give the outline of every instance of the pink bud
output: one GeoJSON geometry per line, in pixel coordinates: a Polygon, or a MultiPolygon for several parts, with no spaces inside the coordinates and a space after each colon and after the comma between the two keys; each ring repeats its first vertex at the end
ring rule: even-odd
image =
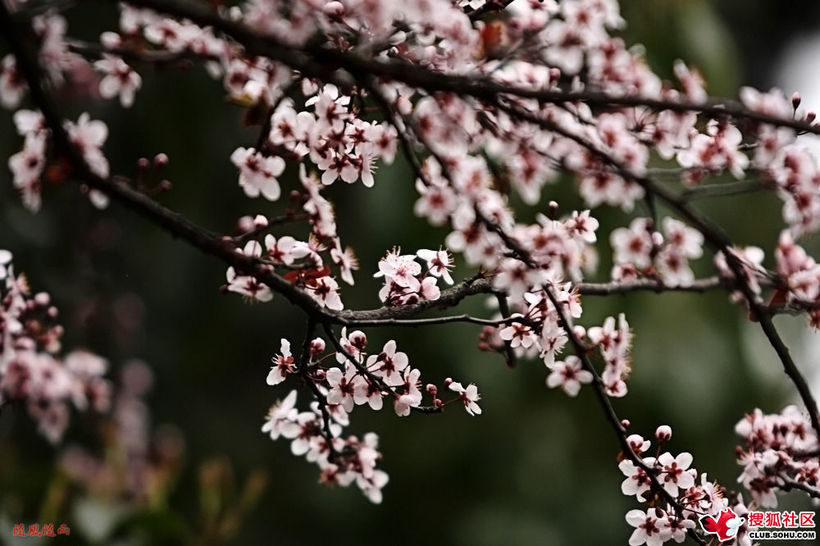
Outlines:
{"type": "Polygon", "coordinates": [[[629,445],[636,454],[640,454],[646,452],[650,446],[650,442],[643,439],[643,437],[637,434],[632,434],[625,439],[629,445]]]}
{"type": "Polygon", "coordinates": [[[103,32],[100,37],[100,41],[103,46],[110,49],[117,48],[121,46],[122,42],[121,37],[117,33],[111,32],[103,32]]]}
{"type": "Polygon", "coordinates": [[[153,160],[154,164],[158,167],[163,167],[168,164],[169,160],[168,156],[164,153],[160,153],[155,156],[153,160]]]}
{"type": "Polygon", "coordinates": [[[311,341],[310,350],[311,354],[315,355],[324,352],[326,347],[324,340],[320,338],[316,338],[311,341]]]}
{"type": "Polygon", "coordinates": [[[662,425],[657,428],[655,432],[655,436],[659,443],[664,443],[670,440],[672,436],[672,428],[666,425],[662,425]]]}
{"type": "Polygon", "coordinates": [[[237,227],[240,232],[245,233],[249,232],[254,229],[254,224],[253,219],[249,216],[243,216],[238,219],[237,223],[237,227]]]}
{"type": "Polygon", "coordinates": [[[437,387],[433,384],[429,384],[427,385],[426,386],[426,392],[430,394],[431,396],[435,397],[437,393],[437,387]]]}
{"type": "Polygon", "coordinates": [[[624,429],[628,429],[630,427],[631,423],[628,419],[622,419],[621,421],[621,425],[624,429]]]}
{"type": "Polygon", "coordinates": [[[798,108],[801,102],[801,97],[799,93],[798,92],[794,92],[791,98],[792,105],[795,110],[798,108]]]}
{"type": "Polygon", "coordinates": [[[454,383],[453,382],[453,379],[449,377],[444,380],[444,386],[446,388],[444,389],[449,388],[450,384],[454,383]]]}
{"type": "Polygon", "coordinates": [[[343,4],[337,1],[332,1],[325,4],[324,9],[325,14],[332,17],[341,17],[344,13],[345,10],[343,4]]]}
{"type": "Polygon", "coordinates": [[[150,166],[150,162],[147,158],[143,157],[137,160],[137,165],[140,170],[147,170],[150,166]]]}

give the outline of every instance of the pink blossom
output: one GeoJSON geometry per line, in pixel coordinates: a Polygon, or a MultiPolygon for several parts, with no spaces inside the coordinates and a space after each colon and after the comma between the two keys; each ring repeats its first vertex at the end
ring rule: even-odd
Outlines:
{"type": "Polygon", "coordinates": [[[449,385],[449,389],[459,394],[459,398],[464,405],[466,412],[473,416],[482,414],[482,410],[477,403],[481,398],[475,385],[471,383],[465,389],[460,382],[453,382],[449,385]]]}
{"type": "Polygon", "coordinates": [[[329,404],[341,405],[347,413],[352,411],[354,404],[354,394],[359,387],[360,383],[364,381],[353,366],[347,363],[344,373],[340,368],[330,368],[326,373],[327,382],[330,387],[327,398],[329,404]]]}
{"type": "Polygon", "coordinates": [[[673,457],[670,453],[666,452],[658,457],[657,462],[661,467],[659,481],[671,496],[676,497],[678,493],[678,489],[687,489],[693,486],[696,474],[688,470],[692,462],[692,455],[686,452],[680,453],[677,457],[673,457]]]}
{"type": "Polygon", "coordinates": [[[381,352],[368,357],[366,363],[367,368],[376,375],[382,378],[387,385],[394,386],[402,385],[405,381],[400,374],[409,366],[409,361],[406,353],[396,351],[396,342],[390,339],[384,346],[381,352]]]}
{"type": "Polygon", "coordinates": [[[108,136],[108,128],[104,122],[90,119],[89,114],[85,113],[80,115],[76,124],[70,121],[66,122],[66,128],[73,145],[82,152],[83,157],[91,171],[103,178],[108,177],[109,171],[108,162],[101,149],[108,136]]]}
{"type": "Polygon", "coordinates": [[[8,54],[0,60],[0,104],[7,109],[13,109],[17,107],[23,98],[26,89],[24,77],[18,71],[16,67],[16,59],[12,54],[8,54]]]}
{"type": "MultiPolygon", "coordinates": [[[[650,476],[640,467],[634,464],[633,460],[625,459],[618,464],[620,470],[626,478],[622,483],[621,489],[624,495],[630,496],[635,495],[637,499],[642,502],[646,501],[644,494],[649,491],[652,482],[650,476]]],[[[651,457],[643,459],[644,464],[651,468],[654,463],[655,459],[651,457]]]]}
{"type": "Polygon", "coordinates": [[[632,526],[636,528],[630,537],[629,542],[630,546],[638,546],[644,544],[648,546],[659,546],[671,538],[671,533],[668,527],[668,522],[660,510],[656,509],[649,509],[645,512],[637,509],[632,509],[626,515],[626,521],[632,526]]]}
{"type": "Polygon", "coordinates": [[[294,359],[291,353],[289,340],[281,339],[280,353],[272,358],[273,365],[267,377],[267,385],[275,385],[280,383],[286,379],[287,375],[296,371],[294,359]]]}
{"type": "Polygon", "coordinates": [[[94,63],[95,68],[105,74],[101,80],[99,86],[100,95],[107,99],[118,96],[122,106],[129,107],[133,104],[135,93],[141,86],[141,77],[126,64],[121,58],[111,55],[105,54],[102,59],[94,63]]]}
{"type": "Polygon", "coordinates": [[[443,278],[447,284],[452,285],[454,282],[449,272],[452,267],[452,259],[447,251],[443,250],[436,251],[423,249],[417,251],[417,256],[426,262],[430,274],[434,276],[443,278]]]}
{"type": "Polygon", "coordinates": [[[284,171],[285,165],[283,158],[265,156],[259,153],[253,148],[246,148],[240,147],[235,150],[231,156],[232,163],[240,170],[239,183],[248,197],[257,198],[260,194],[270,201],[278,201],[281,191],[277,178],[284,171]]]}
{"type": "Polygon", "coordinates": [[[582,384],[587,384],[593,381],[593,377],[592,373],[584,369],[581,360],[577,357],[573,355],[567,357],[564,361],[555,362],[551,367],[551,372],[547,379],[547,387],[554,388],[560,386],[568,396],[575,397],[579,392],[582,384]]]}

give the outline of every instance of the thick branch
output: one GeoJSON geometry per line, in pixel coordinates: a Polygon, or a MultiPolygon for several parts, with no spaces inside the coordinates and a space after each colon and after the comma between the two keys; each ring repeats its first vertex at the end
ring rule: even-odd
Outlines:
{"type": "Polygon", "coordinates": [[[318,44],[310,43],[300,48],[288,46],[274,37],[259,35],[244,25],[224,18],[214,11],[176,0],[133,0],[129,4],[149,8],[169,15],[188,19],[201,26],[211,27],[223,33],[242,45],[248,54],[264,56],[297,69],[307,76],[328,80],[339,80],[338,69],[343,69],[355,77],[365,75],[402,82],[430,93],[449,92],[463,96],[470,96],[496,104],[499,94],[534,99],[542,103],[561,103],[584,102],[592,106],[604,108],[644,106],[658,111],[696,112],[715,118],[734,118],[791,128],[802,133],[820,134],[820,126],[793,119],[782,118],[749,110],[735,101],[723,101],[699,103],[663,100],[637,96],[615,96],[593,91],[569,91],[526,88],[497,83],[485,74],[455,75],[438,72],[400,60],[389,60],[363,57],[357,54],[326,47],[323,40],[318,44]]]}

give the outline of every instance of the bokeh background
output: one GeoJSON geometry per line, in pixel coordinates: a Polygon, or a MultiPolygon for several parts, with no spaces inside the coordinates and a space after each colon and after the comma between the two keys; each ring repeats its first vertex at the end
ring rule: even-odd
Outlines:
{"type": "MultiPolygon", "coordinates": [[[[477,351],[477,327],[465,325],[367,331],[373,347],[393,337],[427,379],[439,383],[448,376],[479,384],[484,414],[474,419],[455,407],[441,415],[402,418],[361,408],[354,413],[350,432],[378,431],[389,481],[383,504],[374,507],[355,489],[329,489],[317,483],[316,467],[292,456],[286,442],[272,442],[259,431],[268,407],[291,387],[269,388],[264,380],[281,337],[301,340],[304,317],[280,297],[265,305],[247,305],[239,297],[219,294],[225,267],[115,204],[100,213],[72,185],[46,187],[43,210],[34,216],[24,210],[12,188],[8,170],[0,168],[0,245],[14,252],[17,271],[25,271],[35,289],[50,291],[61,310],[67,347],[84,346],[109,358],[113,377],[130,359],[144,360],[153,372],[154,386],[147,399],[153,425],[173,424],[185,442],[184,462],[167,495],[132,519],[120,520],[117,499],[99,498],[90,512],[77,513],[77,500],[87,493],[69,487],[64,499],[52,499],[59,450],[35,435],[24,412],[4,411],[0,418],[0,543],[10,536],[10,522],[41,520],[44,514],[76,529],[62,544],[91,542],[95,525],[120,524],[116,537],[98,538],[99,543],[200,543],[207,540],[208,514],[239,505],[249,476],[267,475],[267,486],[255,503],[250,503],[227,543],[293,545],[326,544],[623,544],[632,531],[622,517],[636,502],[621,495],[616,442],[588,388],[575,400],[546,387],[543,363],[524,361],[511,371],[499,356],[477,351]]],[[[623,310],[636,334],[630,396],[614,403],[619,414],[632,420],[634,431],[649,436],[660,423],[673,426],[672,451],[692,451],[697,467],[725,485],[735,487],[734,424],[755,406],[774,413],[793,400],[791,387],[761,334],[722,293],[698,295],[648,294],[586,299],[582,324],[593,325],[623,310]]],[[[235,146],[252,144],[256,134],[241,125],[241,108],[226,103],[221,88],[199,68],[152,71],[138,66],[145,82],[133,109],[64,97],[73,117],[86,110],[108,122],[111,132],[106,148],[114,171],[133,175],[137,158],[165,152],[171,159],[163,175],[174,183],[161,202],[216,231],[229,232],[241,214],[280,214],[283,205],[245,199],[228,158],[235,146]]],[[[740,85],[803,90],[805,105],[820,108],[820,4],[814,1],[769,2],[764,0],[622,0],[627,42],[645,44],[649,63],[666,78],[678,57],[701,69],[714,96],[733,96],[740,85]]],[[[413,183],[406,165],[401,160],[379,171],[375,188],[332,186],[343,241],[356,247],[361,266],[355,287],[344,292],[345,301],[358,307],[377,307],[378,280],[370,277],[380,256],[395,244],[407,250],[439,246],[447,233],[412,217],[413,183]]],[[[761,192],[751,196],[703,201],[698,206],[723,224],[736,242],[772,249],[781,228],[779,199],[761,192]]],[[[817,387],[818,341],[799,319],[778,318],[798,362],[817,387]]],[[[95,5],[73,9],[69,27],[91,40],[114,19],[115,11],[95,5]]],[[[602,249],[599,281],[609,274],[608,232],[629,220],[620,210],[600,209],[602,249]]],[[[93,417],[75,417],[65,441],[99,447],[93,417]]],[[[21,146],[7,112],[0,112],[0,155],[5,158],[21,146]]],[[[543,200],[557,199],[567,211],[581,205],[569,182],[546,187],[543,200]]],[[[464,309],[487,314],[482,301],[471,301],[464,309]]],[[[283,187],[295,187],[295,167],[290,166],[283,187]]],[[[709,259],[701,259],[697,271],[709,275],[709,259]]],[[[786,498],[786,505],[807,506],[800,498],[786,498]]],[[[473,271],[460,266],[455,275],[468,277],[473,271]]]]}

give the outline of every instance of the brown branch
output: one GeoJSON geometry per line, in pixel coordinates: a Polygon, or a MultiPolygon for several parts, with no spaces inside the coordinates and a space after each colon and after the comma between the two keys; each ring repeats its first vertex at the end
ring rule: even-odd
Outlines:
{"type": "Polygon", "coordinates": [[[242,45],[248,54],[264,56],[295,68],[307,76],[343,83],[344,79],[337,72],[339,67],[354,76],[364,74],[388,80],[398,81],[430,93],[448,92],[463,96],[470,96],[495,104],[501,95],[532,99],[549,104],[584,102],[592,106],[604,108],[621,107],[645,107],[658,111],[695,112],[714,118],[733,118],[791,128],[802,133],[820,134],[820,126],[791,118],[782,118],[749,110],[736,101],[695,102],[662,100],[632,95],[616,96],[594,91],[568,91],[526,88],[498,83],[484,74],[455,75],[438,72],[400,60],[386,60],[363,57],[356,53],[326,47],[324,39],[309,43],[300,48],[290,46],[271,36],[261,36],[240,23],[226,19],[214,11],[176,0],[133,0],[130,4],[152,9],[173,16],[187,19],[201,26],[214,28],[242,45]]]}
{"type": "Polygon", "coordinates": [[[331,428],[332,422],[332,418],[329,412],[327,398],[321,391],[316,383],[310,376],[309,364],[310,362],[310,349],[311,341],[315,331],[316,323],[312,318],[308,318],[304,339],[298,361],[297,368],[297,372],[301,377],[303,382],[308,385],[318,405],[322,420],[322,435],[327,443],[328,449],[328,459],[331,463],[335,463],[340,455],[333,444],[334,436],[331,428]]]}
{"type": "MultiPolygon", "coordinates": [[[[434,72],[405,62],[374,60],[316,45],[307,45],[304,49],[289,47],[270,37],[259,36],[242,25],[223,18],[217,13],[171,0],[135,0],[132,4],[157,10],[217,29],[243,45],[249,54],[259,54],[287,64],[307,75],[329,81],[344,81],[336,71],[340,66],[354,76],[364,74],[397,81],[431,92],[444,91],[477,98],[503,107],[499,94],[535,99],[543,103],[583,102],[600,107],[623,107],[644,106],[658,110],[692,111],[714,117],[733,117],[792,128],[801,132],[820,133],[820,128],[801,121],[777,118],[747,110],[733,102],[698,104],[664,101],[640,97],[614,97],[594,92],[570,92],[526,89],[502,85],[482,76],[457,76],[434,72]]],[[[116,179],[101,177],[92,172],[63,127],[63,119],[45,88],[37,58],[24,46],[25,40],[5,3],[0,2],[0,27],[18,61],[18,67],[28,82],[32,100],[40,109],[50,130],[55,150],[66,157],[72,166],[76,177],[161,226],[173,236],[182,238],[202,251],[219,257],[240,271],[255,276],[291,302],[305,310],[311,321],[320,318],[343,324],[352,324],[356,321],[381,320],[382,310],[333,313],[320,307],[309,295],[278,276],[269,265],[239,253],[231,245],[116,179]]],[[[645,177],[630,173],[609,156],[589,143],[579,142],[622,175],[639,183],[648,193],[660,197],[700,230],[711,244],[726,255],[727,262],[735,273],[740,288],[808,408],[814,429],[820,431],[816,403],[772,323],[769,311],[758,302],[743,278],[743,264],[730,252],[731,242],[718,228],[689,208],[684,197],[674,194],[645,177]]],[[[651,471],[627,443],[625,430],[611,404],[600,379],[550,287],[544,287],[578,356],[595,378],[593,385],[596,396],[626,455],[651,476],[651,471]]],[[[483,277],[449,290],[443,300],[390,309],[390,321],[431,308],[454,304],[469,295],[481,292],[489,285],[483,277]]],[[[481,217],[482,221],[500,236],[509,247],[524,258],[526,254],[518,243],[490,220],[481,217]]],[[[658,284],[634,283],[629,290],[662,290],[658,284]]],[[[653,483],[677,511],[683,510],[652,477],[653,483]]],[[[578,137],[553,125],[549,129],[577,141],[578,137]]],[[[720,286],[719,281],[692,288],[698,291],[720,286]]],[[[599,293],[612,293],[628,285],[601,289],[599,293]]],[[[334,343],[339,344],[326,322],[322,322],[334,343]]],[[[539,124],[545,121],[531,116],[539,124]]],[[[703,543],[697,535],[692,535],[698,542],[703,543]]]]}
{"type": "MultiPolygon", "coordinates": [[[[622,453],[638,467],[644,471],[651,482],[653,488],[675,511],[678,516],[683,517],[684,509],[676,499],[664,489],[657,479],[652,470],[632,448],[627,439],[627,431],[622,421],[618,416],[607,394],[603,381],[589,358],[587,348],[576,335],[570,320],[564,311],[563,305],[553,293],[551,285],[545,283],[543,288],[557,315],[559,325],[566,333],[576,355],[581,361],[584,369],[588,371],[593,377],[592,385],[596,398],[608,424],[615,434],[620,445],[622,453]]],[[[511,250],[515,252],[521,260],[533,267],[538,266],[528,252],[510,237],[505,237],[503,228],[497,227],[497,231],[511,250]]],[[[700,544],[705,545],[705,541],[693,530],[687,530],[688,536],[700,544]]]]}
{"type": "Polygon", "coordinates": [[[803,483],[784,479],[783,482],[783,485],[778,486],[785,491],[797,490],[801,491],[807,494],[811,497],[820,500],[820,490],[811,487],[803,483]]]}
{"type": "Polygon", "coordinates": [[[732,250],[734,245],[722,229],[692,209],[685,198],[658,184],[646,176],[633,172],[594,144],[553,122],[536,116],[501,101],[497,103],[500,108],[512,116],[558,134],[582,146],[624,179],[631,180],[638,184],[648,193],[654,194],[664,201],[701,232],[708,243],[716,250],[724,254],[727,264],[735,276],[735,285],[742,293],[754,318],[759,322],[763,331],[781,362],[784,371],[794,384],[809,414],[813,428],[820,436],[820,410],[805,378],[797,367],[772,321],[772,312],[760,302],[745,280],[745,269],[742,263],[732,250]]]}
{"type": "Polygon", "coordinates": [[[108,47],[98,44],[80,41],[69,41],[68,46],[70,50],[85,57],[100,58],[107,54],[117,56],[131,63],[142,63],[154,65],[167,65],[187,61],[219,61],[218,57],[188,50],[178,51],[143,49],[122,46],[118,47],[108,47]]]}
{"type": "MultiPolygon", "coordinates": [[[[322,326],[327,336],[330,340],[336,351],[342,354],[366,380],[378,386],[382,392],[397,398],[401,395],[384,382],[381,377],[377,376],[367,369],[366,365],[355,358],[342,346],[329,324],[326,321],[322,326]]],[[[411,411],[428,414],[441,412],[441,408],[434,406],[419,406],[417,407],[411,407],[411,411]]]]}

